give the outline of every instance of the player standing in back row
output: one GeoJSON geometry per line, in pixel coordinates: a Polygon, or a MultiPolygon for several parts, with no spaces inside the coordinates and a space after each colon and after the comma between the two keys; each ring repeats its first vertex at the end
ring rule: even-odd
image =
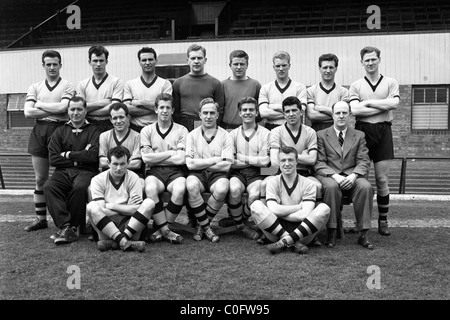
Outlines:
{"type": "Polygon", "coordinates": [[[27,93],[24,109],[24,113],[27,118],[32,118],[36,119],[35,125],[30,136],[28,148],[28,152],[31,156],[36,182],[34,194],[34,203],[37,219],[29,225],[25,227],[24,231],[33,231],[46,228],[48,227],[47,218],[47,208],[43,188],[49,176],[49,159],[48,146],[51,136],[56,128],[64,124],[68,119],[67,109],[69,101],[74,93],[74,85],[60,77],[60,70],[62,66],[62,60],[59,52],[52,50],[46,50],[42,55],[42,64],[46,74],[46,79],[30,86],[27,93]]]}
{"type": "Polygon", "coordinates": [[[356,118],[355,129],[360,130],[364,132],[370,157],[374,164],[377,193],[377,200],[379,216],[378,221],[378,232],[382,235],[387,236],[391,235],[388,229],[387,217],[389,209],[389,196],[388,175],[390,167],[390,160],[394,158],[394,153],[392,132],[391,125],[393,118],[393,112],[398,106],[400,99],[398,82],[394,79],[381,75],[379,69],[379,65],[381,61],[379,49],[374,47],[365,47],[360,52],[362,65],[365,69],[366,73],[365,77],[354,82],[351,86],[349,92],[349,99],[352,111],[356,118]]]}
{"type": "Polygon", "coordinates": [[[110,120],[110,113],[109,106],[115,102],[122,102],[124,84],[122,80],[114,76],[107,73],[106,68],[108,62],[109,52],[104,46],[92,46],[88,52],[89,59],[88,61],[92,69],[93,73],[92,77],[82,80],[78,85],[76,90],[77,94],[85,99],[87,103],[88,112],[86,119],[98,129],[101,133],[114,128],[110,120]]]}
{"type": "Polygon", "coordinates": [[[282,103],[285,98],[291,96],[297,97],[301,102],[301,111],[305,111],[307,103],[307,92],[304,84],[292,80],[289,76],[289,71],[291,66],[289,53],[280,50],[273,55],[273,67],[277,79],[262,86],[260,92],[258,100],[260,116],[266,120],[265,127],[270,130],[278,126],[286,123],[286,121],[282,106],[282,103]]]}
{"type": "Polygon", "coordinates": [[[307,90],[307,104],[306,115],[311,121],[311,126],[316,132],[320,130],[325,129],[333,125],[333,117],[332,106],[339,101],[346,100],[348,96],[348,90],[335,82],[335,77],[338,67],[339,60],[337,56],[331,53],[321,55],[318,61],[319,67],[319,71],[321,75],[321,82],[311,86],[307,90]]]}
{"type": "Polygon", "coordinates": [[[137,55],[142,72],[140,77],[130,80],[125,83],[123,101],[128,107],[129,112],[131,116],[131,120],[130,128],[138,132],[139,132],[146,126],[156,122],[157,118],[155,100],[158,95],[164,93],[172,94],[172,86],[169,80],[156,76],[156,66],[158,62],[156,51],[152,48],[144,47],[139,50],[137,55]]]}

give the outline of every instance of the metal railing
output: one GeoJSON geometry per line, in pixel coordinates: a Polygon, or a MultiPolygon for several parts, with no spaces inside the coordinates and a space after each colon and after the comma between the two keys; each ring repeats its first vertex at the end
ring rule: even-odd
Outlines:
{"type": "Polygon", "coordinates": [[[400,175],[399,190],[399,194],[405,194],[406,184],[406,172],[407,164],[408,160],[420,160],[418,161],[437,160],[442,161],[449,160],[450,162],[450,157],[396,157],[393,159],[402,161],[400,175]]]}
{"type": "MultiPolygon", "coordinates": [[[[414,160],[425,161],[429,160],[434,161],[432,160],[444,161],[446,160],[450,161],[450,157],[417,157],[408,156],[404,157],[395,157],[394,160],[401,160],[400,178],[398,194],[405,194],[406,190],[406,172],[408,160],[414,160]]],[[[20,153],[0,153],[0,157],[5,156],[19,156],[30,157],[30,154],[20,153]]],[[[0,166],[0,180],[2,189],[6,189],[3,175],[1,165],[0,166]]],[[[268,170],[271,168],[263,168],[268,172],[270,172],[269,176],[270,175],[275,173],[268,170]]]]}

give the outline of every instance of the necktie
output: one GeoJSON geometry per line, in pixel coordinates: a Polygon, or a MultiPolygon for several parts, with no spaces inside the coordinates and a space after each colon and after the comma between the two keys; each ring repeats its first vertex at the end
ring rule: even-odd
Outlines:
{"type": "Polygon", "coordinates": [[[339,133],[339,136],[338,138],[341,148],[344,142],[343,134],[341,130],[339,133]]]}

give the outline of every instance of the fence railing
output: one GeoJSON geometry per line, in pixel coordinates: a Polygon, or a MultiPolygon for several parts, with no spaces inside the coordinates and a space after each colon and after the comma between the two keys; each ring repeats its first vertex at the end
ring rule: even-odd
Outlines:
{"type": "Polygon", "coordinates": [[[427,161],[432,160],[430,161],[436,160],[443,161],[447,160],[450,161],[450,157],[395,157],[394,159],[403,161],[402,162],[401,167],[400,177],[399,188],[399,194],[405,194],[406,186],[406,172],[408,160],[412,160],[427,161]]]}
{"type": "MultiPolygon", "coordinates": [[[[436,161],[434,160],[442,161],[446,161],[446,160],[450,161],[450,157],[415,157],[410,156],[406,157],[395,157],[394,160],[401,160],[400,179],[399,183],[399,187],[398,194],[405,194],[406,190],[406,176],[407,176],[406,172],[408,160],[415,161],[417,160],[422,161],[436,161]]],[[[30,154],[18,153],[0,153],[0,157],[5,156],[9,156],[30,157],[30,154]]],[[[0,164],[0,181],[2,189],[6,189],[5,183],[1,166],[0,164]]]]}

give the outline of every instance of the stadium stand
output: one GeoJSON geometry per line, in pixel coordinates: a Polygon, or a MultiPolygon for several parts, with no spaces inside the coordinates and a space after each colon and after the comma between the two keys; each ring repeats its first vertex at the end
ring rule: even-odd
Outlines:
{"type": "Polygon", "coordinates": [[[376,2],[381,11],[381,30],[367,28],[366,22],[371,13],[365,12],[372,2],[365,0],[357,2],[346,0],[335,0],[301,3],[296,1],[280,0],[222,0],[218,1],[186,0],[168,0],[157,5],[145,0],[136,0],[125,4],[120,0],[99,0],[95,1],[83,0],[62,1],[52,0],[17,1],[5,0],[0,3],[1,16],[0,25],[1,31],[0,48],[32,47],[50,45],[77,45],[99,42],[104,43],[213,38],[299,36],[341,34],[416,32],[423,32],[441,30],[450,30],[450,3],[442,0],[427,1],[419,0],[402,0],[398,1],[380,0],[376,2]],[[82,28],[69,30],[65,24],[69,15],[65,10],[66,6],[73,3],[80,7],[82,28]],[[218,22],[217,33],[215,29],[216,18],[218,22]]]}

